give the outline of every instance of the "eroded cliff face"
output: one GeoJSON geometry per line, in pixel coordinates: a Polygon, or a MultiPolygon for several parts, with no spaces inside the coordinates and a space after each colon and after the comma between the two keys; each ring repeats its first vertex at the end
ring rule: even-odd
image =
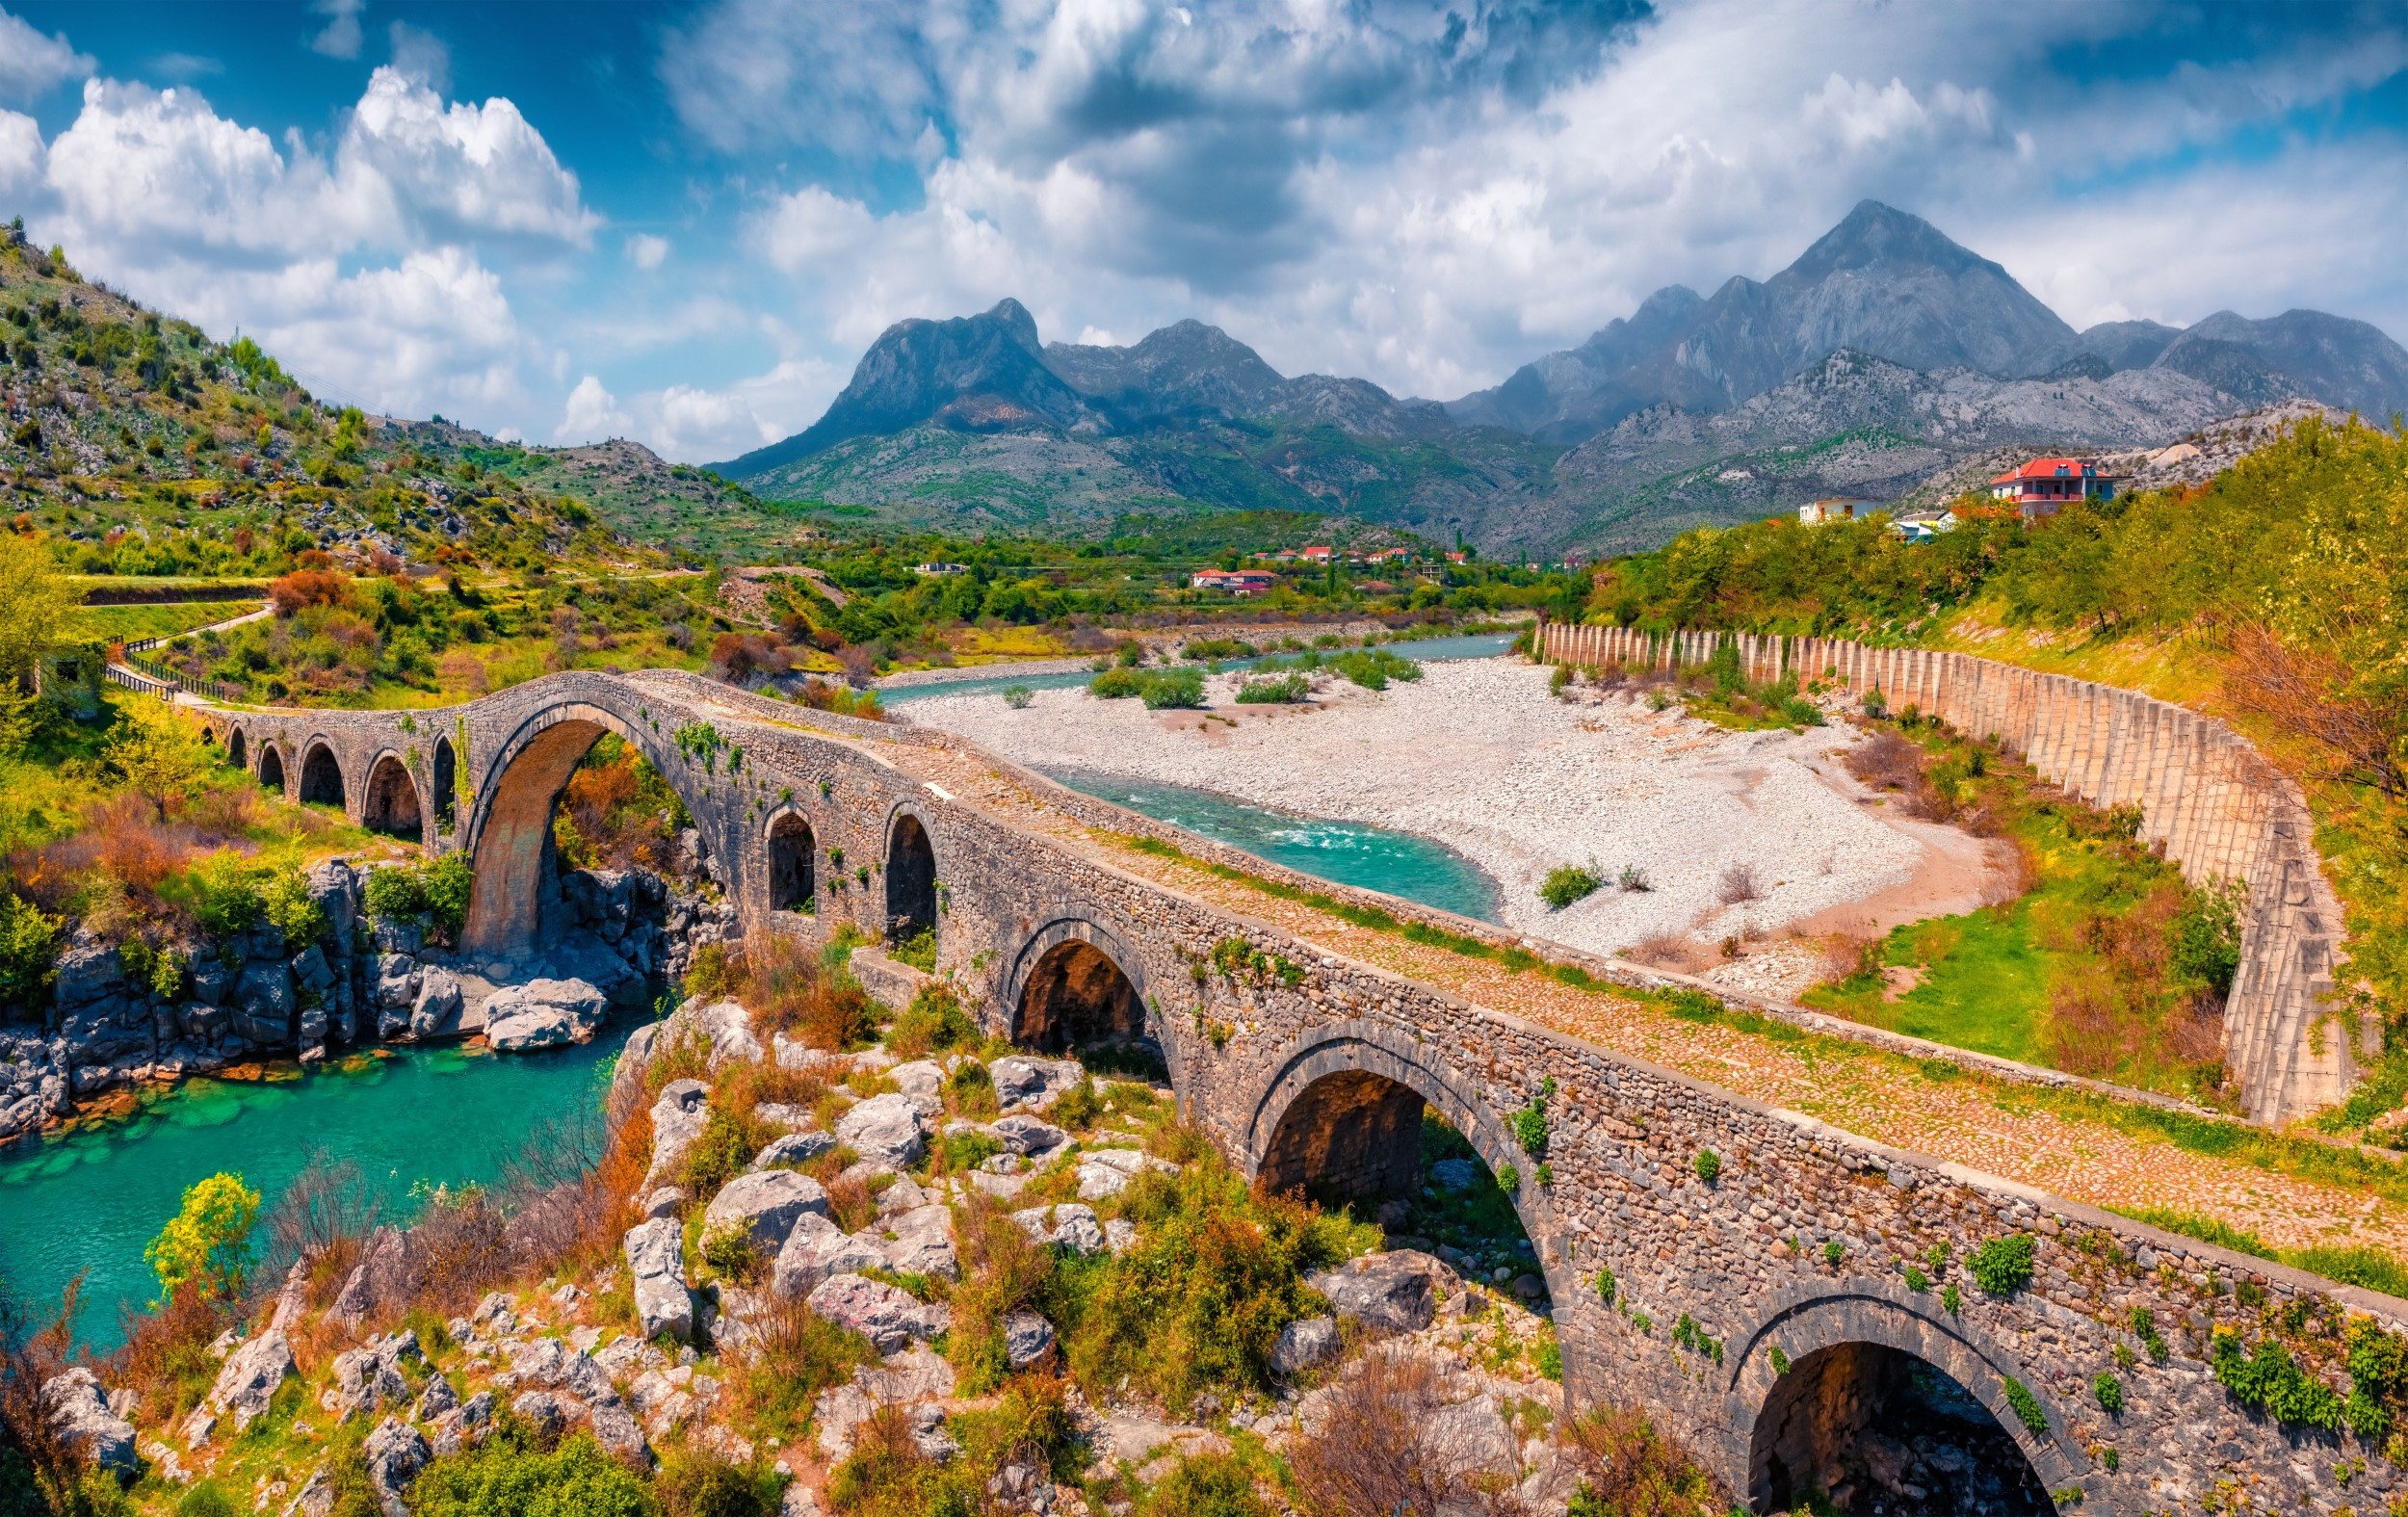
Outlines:
{"type": "MultiPolygon", "coordinates": [[[[327,924],[315,940],[298,943],[265,921],[230,937],[194,943],[180,976],[137,975],[122,949],[77,926],[61,958],[47,1007],[17,1010],[23,1021],[0,1025],[0,1141],[28,1134],[72,1112],[75,1103],[125,1085],[207,1073],[247,1061],[294,1057],[314,1063],[348,1046],[457,1039],[484,1032],[487,1001],[502,986],[547,980],[590,987],[596,997],[569,996],[576,1003],[641,1008],[658,984],[680,977],[697,947],[734,935],[734,910],[707,876],[688,881],[647,871],[576,871],[561,876],[559,931],[541,954],[508,965],[462,960],[443,929],[424,916],[380,920],[367,910],[369,870],[332,859],[309,871],[308,897],[327,924]]],[[[516,1046],[590,1038],[598,1017],[562,1021],[559,1035],[516,1046]]]]}

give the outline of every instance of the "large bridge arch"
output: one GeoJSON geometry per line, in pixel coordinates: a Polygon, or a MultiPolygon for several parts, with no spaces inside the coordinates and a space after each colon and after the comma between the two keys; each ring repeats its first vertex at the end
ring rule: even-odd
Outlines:
{"type": "Polygon", "coordinates": [[[1027,933],[1008,963],[1001,1003],[1011,1041],[1053,1049],[1094,1040],[1161,1038],[1148,1028],[1147,972],[1129,933],[1078,907],[1059,906],[1044,914],[1041,926],[1027,933]]]}
{"type": "MultiPolygon", "coordinates": [[[[1275,1190],[1303,1189],[1342,1199],[1387,1197],[1410,1190],[1419,1175],[1421,1112],[1426,1103],[1462,1135],[1492,1173],[1519,1162],[1519,1151],[1471,1083],[1456,1075],[1433,1050],[1381,1023],[1348,1019],[1321,1026],[1290,1045],[1273,1061],[1273,1072],[1252,1104],[1243,1142],[1247,1173],[1275,1190]]],[[[1513,1206],[1531,1239],[1541,1237],[1531,1184],[1515,1191],[1513,1206]]],[[[1551,1261],[1543,1260],[1551,1293],[1561,1291],[1551,1261]]]]}
{"type": "Polygon", "coordinates": [[[707,818],[714,814],[685,791],[682,767],[658,750],[647,723],[591,702],[570,699],[537,709],[498,747],[476,793],[473,810],[459,837],[472,862],[473,885],[460,943],[463,954],[512,959],[539,943],[547,896],[543,870],[551,840],[551,819],[571,774],[594,744],[608,732],[627,741],[680,794],[711,851],[727,874],[724,882],[731,898],[743,902],[738,860],[723,852],[707,818]]]}
{"type": "MultiPolygon", "coordinates": [[[[1996,1426],[1967,1429],[1990,1446],[1976,1452],[1976,1462],[1998,1463],[2011,1445],[2030,1473],[2018,1501],[2010,1494],[2005,1512],[2053,1512],[2048,1493],[2076,1484],[2089,1468],[2067,1453],[2067,1422],[2043,1386],[2020,1375],[2050,1425],[2046,1436],[2029,1432],[2006,1396],[2005,1379],[2017,1375],[2018,1358],[1962,1318],[1946,1312],[1934,1293],[1915,1293],[1893,1281],[1851,1278],[1774,1293],[1750,1321],[1731,1332],[1720,1377],[1730,1439],[1726,1466],[1754,1509],[1767,1512],[1830,1484],[1831,1472],[1845,1465],[1855,1441],[1868,1431],[1900,1437],[1897,1378],[1922,1368],[1939,1372],[1964,1399],[1958,1417],[1972,1422],[1976,1402],[1996,1426]]],[[[2014,1492],[2013,1471],[2002,1471],[2002,1484],[2014,1492]]]]}

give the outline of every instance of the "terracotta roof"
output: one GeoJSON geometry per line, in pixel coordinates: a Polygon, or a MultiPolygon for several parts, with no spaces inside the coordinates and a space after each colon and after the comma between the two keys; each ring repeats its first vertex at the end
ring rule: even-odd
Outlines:
{"type": "Polygon", "coordinates": [[[2068,477],[2081,477],[2084,465],[2080,460],[2067,458],[2033,458],[2017,469],[1995,477],[1991,484],[2005,484],[2024,479],[2055,478],[2061,468],[2068,477]]]}

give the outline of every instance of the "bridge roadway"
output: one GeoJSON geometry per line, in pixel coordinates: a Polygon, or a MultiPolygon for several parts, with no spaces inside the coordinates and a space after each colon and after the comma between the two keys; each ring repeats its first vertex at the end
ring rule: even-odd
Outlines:
{"type": "Polygon", "coordinates": [[[556,930],[549,817],[584,753],[606,732],[635,745],[681,795],[746,929],[819,937],[842,922],[875,934],[934,933],[940,969],[997,1034],[1047,1048],[1102,1036],[1147,1034],[1161,1044],[1183,1106],[1253,1176],[1328,1195],[1373,1198],[1418,1183],[1418,1132],[1426,1102],[1505,1173],[1553,1297],[1574,1402],[1640,1403],[1760,1508],[1830,1482],[1866,1430],[1897,1432],[1895,1397],[1919,1362],[1937,1366],[1990,1409],[2047,1489],[2114,1512],[2379,1505],[2395,1472],[2352,1435],[2304,1434],[2241,1410],[2205,1371],[2212,1325],[2256,1325],[2233,1287],[2252,1284],[2275,1309],[2296,1304],[2408,1319],[2408,1304],[2179,1238],[1999,1172],[2097,1193],[2102,1170],[2159,1194],[2161,1182],[2194,1182],[2301,1217],[2342,1218],[2364,1198],[1998,1098],[1998,1086],[1915,1077],[1909,1059],[1797,1035],[1770,1038],[1668,1018],[1623,996],[1450,951],[1330,908],[1330,894],[1421,921],[1440,915],[1363,892],[1278,893],[1279,871],[1075,793],[949,736],[797,708],[676,671],[558,673],[463,705],[410,713],[198,708],[216,742],[291,796],[473,857],[475,885],[461,950],[472,960],[510,965],[556,930]],[[2029,1288],[1994,1296],[1976,1285],[1963,1263],[1983,1241],[2026,1233],[2037,1245],[2029,1288]],[[1546,1096],[1545,1185],[1511,1114],[1546,1096]],[[1898,1147],[1804,1113],[1812,1107],[1876,1134],[1901,1126],[1924,1142],[1898,1147]],[[2151,1312],[2174,1353],[2153,1364],[2133,1319],[2151,1312]],[[2116,1375],[2126,1402],[2106,1411],[2092,1389],[2102,1373],[2116,1375]],[[2334,1469],[2364,1457],[2346,1492],[2334,1469]],[[1697,1157],[1711,1151],[1720,1172],[1710,1183],[1697,1157]]]}

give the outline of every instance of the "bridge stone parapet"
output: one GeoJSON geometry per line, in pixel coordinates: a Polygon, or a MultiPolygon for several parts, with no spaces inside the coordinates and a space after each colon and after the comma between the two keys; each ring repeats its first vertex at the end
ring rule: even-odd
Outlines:
{"type": "Polygon", "coordinates": [[[2226,1061],[2254,1118],[2276,1123],[2343,1099],[2379,1048],[2380,1029],[2347,1009],[2333,995],[2344,917],[2314,850],[2314,821],[2299,789],[2225,723],[2137,693],[1954,652],[1876,647],[1843,640],[1690,631],[1659,636],[1629,628],[1555,623],[1539,634],[1543,660],[1590,667],[1703,666],[1727,639],[1751,680],[1834,678],[1857,692],[1880,691],[1893,710],[1912,705],[1973,737],[1995,737],[2031,763],[2043,777],[2095,806],[2139,808],[2141,839],[2160,845],[2193,883],[2237,880],[2247,889],[2239,967],[2224,1011],[2226,1061]]]}
{"type": "MultiPolygon", "coordinates": [[[[432,732],[453,741],[453,823],[432,841],[475,858],[482,947],[502,957],[543,931],[550,809],[582,745],[614,731],[637,746],[678,792],[746,930],[823,934],[847,922],[877,936],[922,920],[901,880],[924,881],[938,967],[987,1029],[1006,1036],[1150,1036],[1162,1049],[1182,1106],[1245,1172],[1275,1186],[1370,1199],[1416,1184],[1421,1109],[1434,1107],[1503,1177],[1552,1293],[1571,1399],[1640,1404],[1759,1507],[1825,1478],[1841,1445],[1870,1418],[1883,1364],[1937,1368],[1988,1410],[2044,1487],[2130,1513],[2191,1507],[2239,1487],[2263,1509],[2330,1510],[2342,1501],[2333,1468],[2366,1457],[2348,1497],[2374,1505],[2397,1477],[2351,1436],[2300,1435],[2242,1412],[2206,1370],[2212,1327],[2257,1325],[2237,1285],[2281,1306],[2327,1299],[2398,1322],[2408,1307],[1838,1131],[1308,944],[1283,930],[1116,866],[1108,852],[1023,820],[1062,794],[1038,777],[944,735],[833,717],[740,693],[689,675],[558,674],[456,708],[408,715],[212,711],[219,737],[251,755],[319,740],[345,764],[397,750],[417,775],[432,732]],[[2035,1271],[2028,1288],[1995,1297],[1975,1285],[1964,1263],[1986,1241],[2030,1237],[2035,1271]],[[795,869],[777,850],[783,818],[808,824],[818,880],[812,914],[780,908],[773,893],[795,869]],[[2174,1352],[2156,1364],[2131,1329],[2135,1307],[2152,1314],[2174,1352]],[[1546,1141],[1526,1149],[1513,1117],[1544,1101],[1546,1141]],[[2090,1388],[2099,1373],[2118,1376],[2125,1404],[2110,1414],[2090,1388]],[[2011,1381],[2043,1426],[2027,1428],[2011,1381]],[[965,793],[1000,780],[1005,801],[965,793]],[[1914,1290],[1909,1263],[1935,1277],[1914,1290]]],[[[1087,824],[1159,830],[1102,802],[1081,801],[1087,824]]]]}

